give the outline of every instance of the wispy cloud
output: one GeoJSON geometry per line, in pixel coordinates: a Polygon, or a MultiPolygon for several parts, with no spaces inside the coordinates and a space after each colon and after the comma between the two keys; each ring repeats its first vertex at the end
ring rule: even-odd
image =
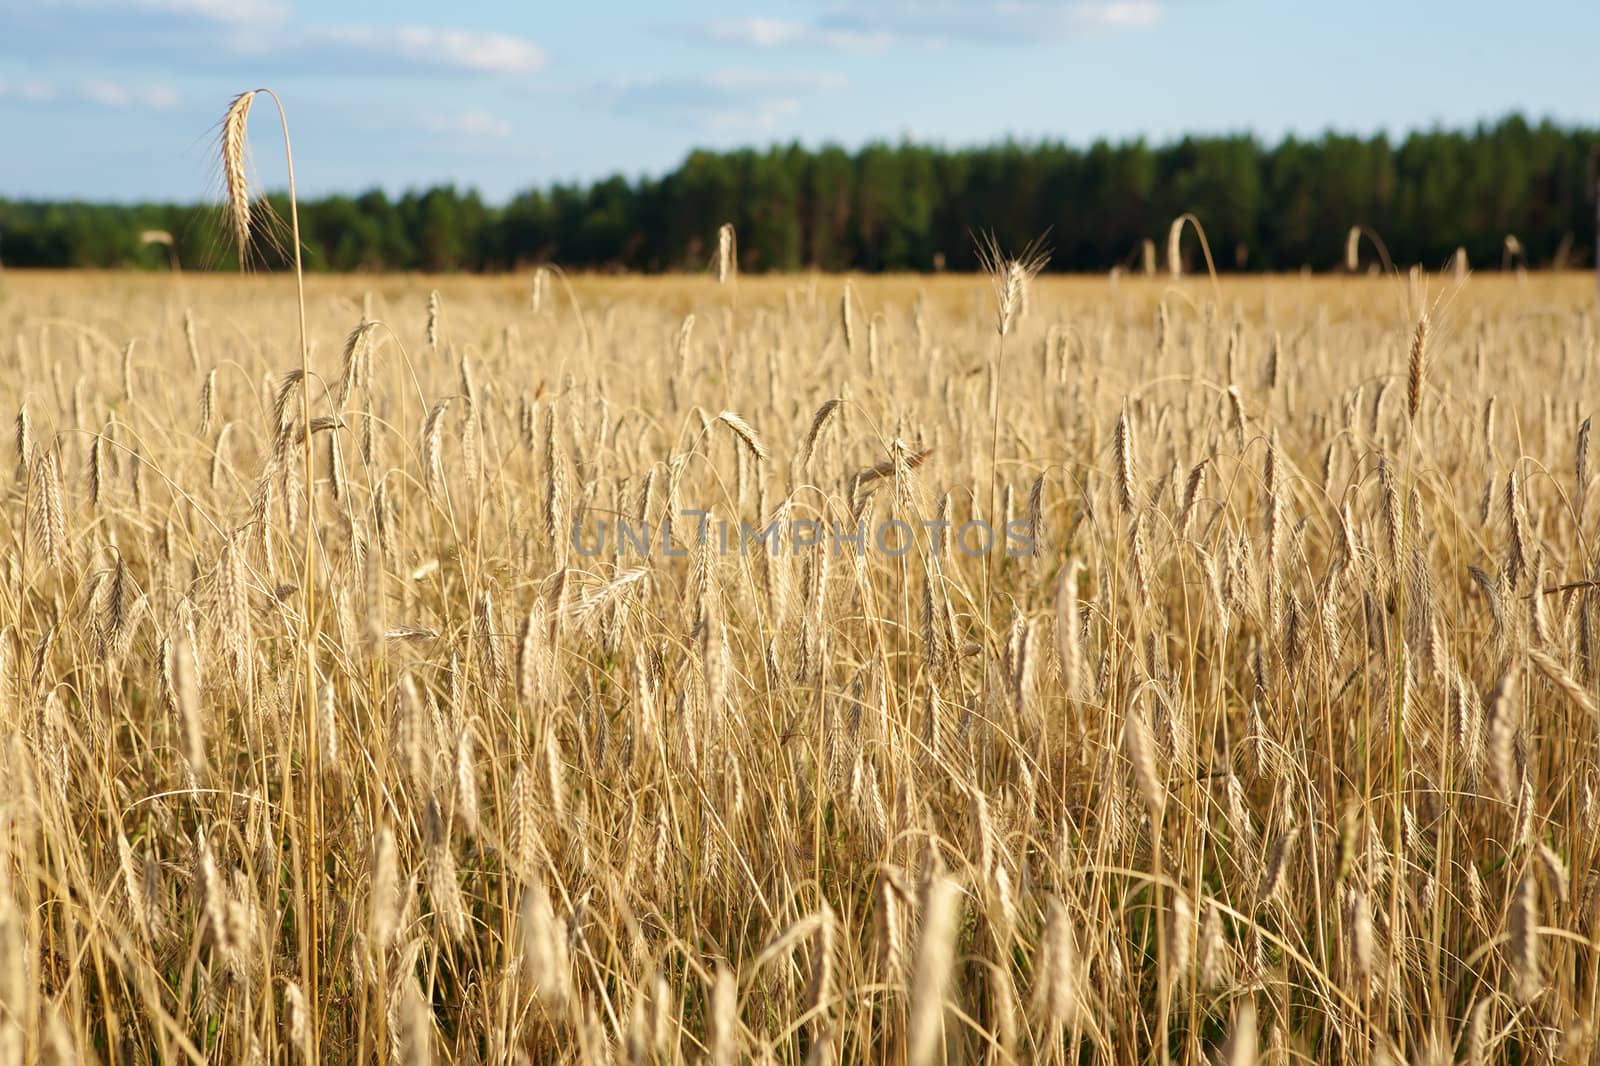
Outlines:
{"type": "Polygon", "coordinates": [[[17,54],[43,58],[115,60],[125,64],[145,63],[175,54],[185,55],[188,69],[235,69],[240,61],[270,61],[275,68],[314,69],[323,74],[391,72],[401,63],[410,74],[516,75],[534,72],[546,63],[546,53],[532,40],[509,34],[417,25],[350,24],[326,26],[301,24],[287,5],[273,0],[115,0],[0,0],[0,35],[17,54]]]}
{"type": "Polygon", "coordinates": [[[383,27],[353,25],[311,29],[289,33],[276,47],[308,46],[315,49],[405,62],[415,67],[483,74],[528,74],[545,66],[546,54],[531,41],[510,35],[415,26],[383,27]]]}
{"type": "Polygon", "coordinates": [[[778,74],[740,70],[729,70],[693,76],[623,79],[598,86],[592,91],[619,115],[706,131],[769,132],[803,110],[805,99],[845,89],[849,81],[839,74],[778,74]]]}
{"type": "Polygon", "coordinates": [[[0,100],[12,100],[27,104],[81,104],[113,109],[170,110],[178,106],[180,99],[178,93],[169,86],[157,84],[134,84],[102,79],[91,79],[64,88],[38,79],[12,83],[0,80],[0,100]]]}
{"type": "Polygon", "coordinates": [[[271,0],[133,0],[124,6],[146,11],[181,17],[196,17],[223,23],[258,25],[287,22],[291,14],[289,5],[271,0]]]}
{"type": "Polygon", "coordinates": [[[1160,23],[1164,15],[1163,0],[904,0],[880,0],[872,4],[848,4],[827,0],[813,17],[804,20],[759,16],[704,22],[688,28],[691,36],[709,43],[744,48],[831,51],[879,51],[898,44],[945,46],[975,40],[1019,45],[1059,40],[1067,36],[1089,32],[1149,29],[1160,23]]]}
{"type": "Polygon", "coordinates": [[[1048,42],[1085,31],[1146,29],[1160,23],[1165,12],[1162,0],[952,0],[881,0],[879,4],[858,6],[829,3],[818,20],[826,28],[887,33],[904,40],[932,40],[944,43],[977,40],[1022,44],[1048,42]]]}
{"type": "Polygon", "coordinates": [[[122,14],[161,20],[178,21],[196,20],[221,24],[248,24],[258,26],[287,21],[290,15],[290,7],[275,0],[38,0],[29,4],[24,0],[10,0],[0,4],[0,13],[13,9],[21,10],[25,7],[37,14],[47,15],[74,12],[92,12],[102,14],[122,14]]]}
{"type": "Polygon", "coordinates": [[[57,95],[55,88],[47,83],[34,80],[11,83],[0,79],[0,100],[16,100],[28,103],[46,103],[55,99],[57,95]]]}
{"type": "Polygon", "coordinates": [[[893,40],[892,34],[881,31],[860,31],[848,29],[834,29],[795,20],[754,16],[735,20],[719,20],[688,27],[690,35],[713,44],[760,49],[793,48],[813,48],[836,51],[878,51],[888,46],[893,40]]]}
{"type": "Polygon", "coordinates": [[[85,101],[106,107],[117,108],[141,107],[152,110],[171,110],[179,104],[179,96],[175,90],[164,85],[138,86],[103,80],[89,80],[78,85],[77,95],[85,101]]]}
{"type": "Polygon", "coordinates": [[[1164,14],[1161,4],[1152,0],[1107,0],[1107,2],[1080,2],[1069,7],[1069,18],[1080,27],[1100,29],[1141,29],[1153,27],[1161,22],[1164,14]]]}
{"type": "Polygon", "coordinates": [[[480,111],[471,110],[448,114],[426,113],[421,116],[421,124],[428,132],[442,136],[481,140],[503,140],[511,136],[513,128],[509,120],[480,111]]]}

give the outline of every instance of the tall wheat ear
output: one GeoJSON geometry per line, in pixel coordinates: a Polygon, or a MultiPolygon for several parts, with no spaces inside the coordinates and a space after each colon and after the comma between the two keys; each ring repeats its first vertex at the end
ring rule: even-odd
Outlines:
{"type": "MultiPolygon", "coordinates": [[[[243,269],[257,228],[247,176],[248,119],[257,95],[270,97],[279,115],[284,147],[290,209],[290,236],[296,286],[300,364],[299,380],[308,386],[300,389],[302,461],[305,523],[300,586],[304,598],[299,647],[303,677],[300,696],[305,702],[303,715],[306,772],[301,779],[300,816],[305,831],[293,862],[295,899],[305,910],[296,918],[301,966],[299,989],[314,1003],[319,999],[318,966],[322,887],[318,878],[309,872],[325,868],[319,823],[322,746],[318,737],[316,644],[317,608],[314,556],[317,530],[311,397],[304,275],[293,154],[285,108],[277,94],[268,88],[242,92],[231,100],[223,119],[220,149],[228,212],[243,269]]],[[[303,1047],[307,1061],[318,1061],[320,1045],[319,1011],[311,1010],[303,1047]]]]}

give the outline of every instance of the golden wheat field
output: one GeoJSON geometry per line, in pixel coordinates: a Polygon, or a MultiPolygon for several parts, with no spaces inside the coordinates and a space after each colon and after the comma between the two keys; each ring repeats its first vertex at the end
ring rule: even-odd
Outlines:
{"type": "Polygon", "coordinates": [[[1000,263],[998,277],[860,278],[309,278],[305,312],[311,374],[303,379],[292,278],[0,274],[0,397],[16,429],[9,447],[0,578],[0,1062],[761,1063],[1588,1063],[1596,1053],[1600,575],[1588,440],[1600,345],[1591,278],[1033,279],[1000,263]]]}

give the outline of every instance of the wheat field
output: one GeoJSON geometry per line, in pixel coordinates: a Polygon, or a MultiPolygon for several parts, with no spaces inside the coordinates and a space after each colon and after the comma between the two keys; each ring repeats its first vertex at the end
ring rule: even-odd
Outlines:
{"type": "Polygon", "coordinates": [[[360,278],[307,279],[308,376],[302,378],[294,281],[281,277],[0,274],[0,396],[14,421],[0,571],[0,1061],[569,1063],[1590,1062],[1596,1054],[1599,618],[1588,436],[1600,343],[1591,281],[1577,276],[1031,280],[1001,261],[991,278],[360,278]],[[1032,553],[965,546],[1003,523],[1032,553]],[[617,539],[622,526],[653,531],[650,548],[617,539]],[[737,523],[778,531],[752,545],[737,523]]]}

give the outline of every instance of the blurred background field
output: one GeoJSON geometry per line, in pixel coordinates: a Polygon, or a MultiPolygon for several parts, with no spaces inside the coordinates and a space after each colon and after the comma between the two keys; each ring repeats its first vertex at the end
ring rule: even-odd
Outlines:
{"type": "Polygon", "coordinates": [[[1598,616],[1589,433],[1597,335],[1591,278],[1577,274],[1037,278],[1003,260],[993,276],[911,276],[312,276],[306,283],[310,378],[302,378],[292,278],[9,271],[0,278],[0,392],[15,409],[0,588],[4,795],[0,802],[0,1041],[11,1061],[778,1062],[1583,1061],[1595,1045],[1598,616]],[[683,557],[577,553],[569,533],[608,519],[656,523],[689,507],[747,521],[906,522],[919,531],[907,553],[780,544],[773,555],[682,541],[683,557]],[[962,553],[927,525],[1020,521],[1040,550],[1025,559],[962,553]]]}

